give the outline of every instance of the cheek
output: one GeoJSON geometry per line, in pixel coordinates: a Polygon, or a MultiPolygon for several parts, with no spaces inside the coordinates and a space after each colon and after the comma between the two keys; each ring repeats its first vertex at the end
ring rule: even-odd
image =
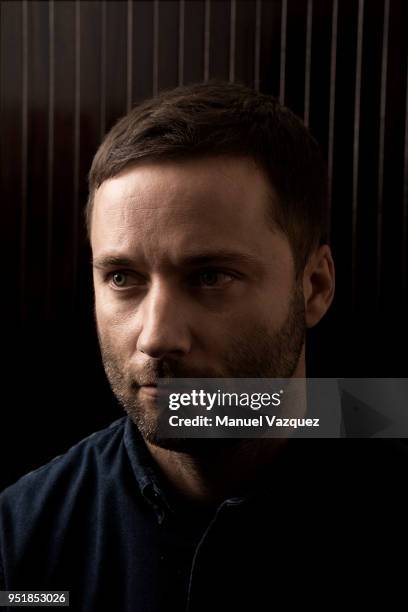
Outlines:
{"type": "Polygon", "coordinates": [[[112,319],[110,314],[109,309],[100,292],[95,291],[95,304],[94,308],[95,316],[96,323],[99,335],[104,339],[109,336],[109,332],[111,327],[111,323],[112,319]]]}
{"type": "Polygon", "coordinates": [[[271,333],[278,331],[287,318],[291,295],[288,283],[281,285],[277,289],[277,283],[271,283],[267,286],[254,286],[241,299],[233,300],[226,307],[225,303],[222,311],[215,309],[201,312],[195,320],[194,331],[197,346],[204,348],[207,353],[216,354],[223,350],[235,338],[244,336],[250,338],[255,329],[261,327],[271,333]]]}
{"type": "Polygon", "coordinates": [[[117,353],[125,356],[132,351],[132,348],[136,343],[137,338],[128,314],[122,312],[115,307],[111,301],[105,299],[103,295],[96,292],[95,299],[95,316],[98,333],[100,340],[105,347],[109,347],[117,353]]]}
{"type": "Polygon", "coordinates": [[[278,330],[285,321],[288,315],[292,294],[289,286],[275,285],[273,282],[270,286],[261,288],[253,292],[236,310],[226,321],[227,328],[235,330],[236,335],[242,331],[249,330],[261,325],[272,332],[278,330]]]}
{"type": "Polygon", "coordinates": [[[294,277],[292,269],[286,269],[284,266],[275,277],[270,279],[263,289],[261,296],[258,296],[258,311],[264,322],[268,323],[272,330],[277,329],[284,323],[288,315],[295,289],[294,277]]]}
{"type": "Polygon", "coordinates": [[[290,307],[292,294],[288,291],[286,292],[282,292],[273,296],[267,304],[264,320],[272,331],[278,331],[285,322],[288,316],[290,307]]]}
{"type": "Polygon", "coordinates": [[[128,323],[130,312],[129,307],[125,306],[127,302],[113,299],[111,294],[104,285],[100,284],[100,285],[95,286],[95,313],[98,324],[101,328],[113,328],[120,329],[123,325],[128,323]]]}

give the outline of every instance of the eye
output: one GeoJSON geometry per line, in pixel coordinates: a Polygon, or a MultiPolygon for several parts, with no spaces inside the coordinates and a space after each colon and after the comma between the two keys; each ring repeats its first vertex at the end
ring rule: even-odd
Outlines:
{"type": "Polygon", "coordinates": [[[126,285],[127,277],[126,273],[121,272],[117,272],[112,275],[112,281],[114,285],[118,287],[122,287],[126,285]]]}
{"type": "Polygon", "coordinates": [[[108,274],[107,278],[113,288],[122,289],[127,288],[130,286],[139,286],[144,284],[144,280],[143,278],[125,271],[116,271],[108,274]]]}
{"type": "Polygon", "coordinates": [[[222,288],[228,284],[232,281],[234,277],[230,274],[226,272],[222,271],[209,269],[210,270],[205,270],[199,273],[196,278],[197,280],[193,284],[199,285],[205,288],[222,288]]]}

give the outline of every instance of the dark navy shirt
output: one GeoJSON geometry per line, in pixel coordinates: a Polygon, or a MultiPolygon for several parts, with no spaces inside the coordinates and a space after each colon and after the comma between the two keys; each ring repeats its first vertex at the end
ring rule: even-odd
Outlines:
{"type": "MultiPolygon", "coordinates": [[[[129,612],[245,610],[275,610],[282,606],[322,604],[331,609],[334,592],[337,604],[350,597],[366,605],[373,594],[372,585],[389,593],[386,573],[391,569],[396,537],[401,547],[406,540],[407,501],[405,497],[407,458],[405,446],[383,440],[291,440],[259,487],[245,497],[228,499],[212,510],[171,503],[139,432],[128,417],[123,417],[102,431],[96,432],[44,466],[24,476],[0,495],[0,590],[70,590],[70,609],[85,612],[129,612]]],[[[397,573],[393,568],[394,594],[396,590],[397,573]]]]}

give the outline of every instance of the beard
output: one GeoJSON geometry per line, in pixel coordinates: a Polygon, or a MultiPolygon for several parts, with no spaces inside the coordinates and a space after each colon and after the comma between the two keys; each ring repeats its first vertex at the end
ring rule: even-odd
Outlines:
{"type": "Polygon", "coordinates": [[[168,357],[147,361],[137,372],[126,364],[120,354],[120,347],[115,346],[108,336],[97,330],[104,369],[113,392],[117,399],[138,429],[146,442],[159,447],[204,458],[227,450],[237,449],[249,441],[244,439],[222,438],[215,439],[189,438],[165,438],[160,435],[159,413],[153,400],[140,398],[138,391],[142,385],[164,378],[291,378],[296,371],[305,340],[306,327],[303,290],[300,281],[293,290],[286,319],[278,330],[271,332],[267,325],[256,322],[245,331],[230,338],[227,347],[219,360],[221,366],[220,370],[210,369],[194,369],[186,363],[168,357]]]}

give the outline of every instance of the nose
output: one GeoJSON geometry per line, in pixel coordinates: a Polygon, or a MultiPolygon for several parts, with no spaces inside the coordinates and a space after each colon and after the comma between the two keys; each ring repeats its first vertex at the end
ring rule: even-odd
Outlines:
{"type": "Polygon", "coordinates": [[[153,282],[140,307],[139,312],[141,319],[140,332],[137,343],[137,349],[152,358],[158,359],[163,358],[167,355],[186,355],[191,349],[191,337],[188,322],[188,314],[185,301],[178,290],[162,281],[153,282]]]}

